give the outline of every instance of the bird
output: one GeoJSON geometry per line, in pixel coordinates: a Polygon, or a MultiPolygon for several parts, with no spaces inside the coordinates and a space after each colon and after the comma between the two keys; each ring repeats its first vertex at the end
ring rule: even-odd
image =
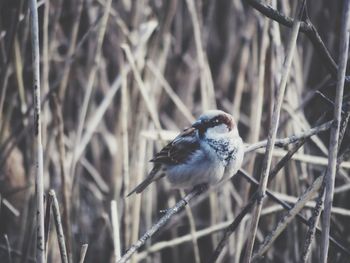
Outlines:
{"type": "Polygon", "coordinates": [[[244,154],[244,147],[242,139],[239,134],[236,123],[232,115],[220,110],[208,110],[203,113],[190,127],[185,129],[172,141],[157,153],[154,156],[150,161],[154,163],[153,168],[145,179],[130,192],[127,197],[135,193],[140,193],[153,182],[163,177],[167,178],[173,188],[183,189],[187,189],[202,185],[210,186],[216,184],[224,178],[230,177],[237,173],[241,166],[244,154]]]}

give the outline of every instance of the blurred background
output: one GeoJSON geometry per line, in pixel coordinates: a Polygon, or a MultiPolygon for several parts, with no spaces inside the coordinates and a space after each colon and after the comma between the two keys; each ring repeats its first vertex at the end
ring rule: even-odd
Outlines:
{"type": "MultiPolygon", "coordinates": [[[[116,200],[122,254],[155,222],[163,215],[162,211],[174,205],[181,197],[181,192],[170,189],[165,179],[153,184],[141,194],[125,198],[126,194],[144,178],[151,167],[149,161],[155,153],[206,109],[219,108],[234,115],[238,123],[240,134],[248,145],[267,137],[276,87],[279,83],[290,29],[273,21],[252,8],[246,1],[168,0],[118,0],[58,0],[54,1],[38,1],[41,63],[42,127],[43,134],[45,190],[54,189],[58,197],[68,250],[74,262],[78,262],[81,244],[89,244],[85,262],[114,262],[114,238],[111,214],[111,201],[116,200]]],[[[0,262],[35,262],[35,220],[33,130],[33,101],[31,44],[28,0],[0,0],[0,147],[0,262]],[[11,248],[11,261],[7,251],[11,248]]],[[[131,262],[206,262],[222,237],[224,229],[232,221],[249,199],[254,189],[242,178],[236,176],[194,202],[149,240],[131,262]]],[[[278,137],[286,137],[309,129],[331,119],[335,92],[335,79],[313,44],[304,34],[299,34],[282,109],[278,137]]],[[[309,140],[268,186],[282,200],[292,203],[326,167],[330,132],[325,132],[309,140]]],[[[342,1],[323,1],[308,1],[307,13],[333,58],[337,61],[342,1]]],[[[349,161],[348,157],[340,166],[336,184],[331,234],[345,246],[350,247],[349,161]]],[[[307,228],[295,219],[277,240],[267,254],[264,262],[299,262],[307,228]]],[[[246,217],[232,236],[218,262],[239,262],[244,254],[248,221],[246,217]]],[[[257,237],[259,243],[274,226],[283,213],[282,207],[268,199],[264,204],[257,237]]],[[[250,174],[259,179],[264,149],[247,155],[243,168],[250,174]]],[[[54,223],[52,219],[47,244],[47,262],[61,262],[54,223]]],[[[267,1],[286,16],[294,16],[297,1],[267,1]]],[[[331,245],[330,256],[333,262],[349,262],[331,245]]],[[[310,262],[317,262],[320,238],[316,235],[310,262]]],[[[287,152],[287,147],[275,151],[272,166],[287,152]]],[[[349,131],[346,132],[341,150],[349,147],[349,131]]],[[[312,214],[311,204],[301,212],[308,218],[312,214]]],[[[345,97],[350,93],[346,87],[345,97]]]]}

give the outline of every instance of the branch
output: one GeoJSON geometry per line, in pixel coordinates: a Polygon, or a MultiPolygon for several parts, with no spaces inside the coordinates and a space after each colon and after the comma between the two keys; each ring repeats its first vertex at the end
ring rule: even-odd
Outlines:
{"type": "MultiPolygon", "coordinates": [[[[281,139],[276,139],[275,142],[275,146],[282,147],[286,146],[290,144],[295,143],[303,139],[306,139],[314,135],[327,130],[332,126],[333,122],[334,121],[329,121],[319,126],[317,126],[301,133],[297,134],[281,139]]],[[[256,150],[260,148],[266,147],[267,143],[267,139],[262,141],[258,142],[248,146],[245,150],[245,154],[246,153],[256,150]]]]}
{"type": "Polygon", "coordinates": [[[136,243],[132,245],[129,249],[122,257],[117,263],[126,263],[135,252],[151,237],[162,227],[170,220],[172,216],[179,212],[195,197],[199,195],[207,190],[207,187],[206,187],[202,185],[196,187],[182,199],[178,202],[177,202],[175,206],[167,211],[165,215],[146,232],[136,243]]]}

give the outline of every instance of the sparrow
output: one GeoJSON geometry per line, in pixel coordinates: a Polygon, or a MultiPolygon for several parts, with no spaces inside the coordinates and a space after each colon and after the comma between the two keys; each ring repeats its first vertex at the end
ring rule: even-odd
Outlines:
{"type": "Polygon", "coordinates": [[[154,167],[144,181],[135,187],[128,195],[129,196],[134,193],[140,193],[151,183],[165,176],[171,184],[173,188],[179,188],[188,189],[200,185],[214,185],[224,178],[232,176],[236,173],[241,166],[243,160],[244,150],[243,142],[238,132],[237,126],[232,115],[220,110],[210,110],[205,112],[193,123],[191,127],[187,128],[168,144],[149,161],[154,162],[154,167]]]}

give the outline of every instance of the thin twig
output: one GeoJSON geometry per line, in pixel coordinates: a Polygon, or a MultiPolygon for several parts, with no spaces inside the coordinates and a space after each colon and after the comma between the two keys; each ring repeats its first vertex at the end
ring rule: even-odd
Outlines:
{"type": "Polygon", "coordinates": [[[329,148],[329,152],[328,167],[325,179],[325,192],[324,211],[322,219],[323,233],[322,231],[320,262],[325,263],[327,262],[329,244],[330,222],[331,213],[334,191],[335,178],[337,163],[337,157],[339,145],[339,137],[341,118],[343,96],[346,70],[348,55],[349,38],[350,6],[350,0],[345,0],[344,5],[340,35],[339,60],[339,68],[337,78],[337,82],[335,104],[334,115],[335,125],[332,127],[331,132],[329,148]]]}
{"type": "Polygon", "coordinates": [[[276,100],[274,106],[270,128],[268,136],[265,158],[264,158],[258,191],[258,202],[253,212],[252,217],[251,224],[248,237],[247,246],[244,261],[246,263],[250,262],[251,254],[252,256],[253,247],[258,225],[260,215],[265,194],[272,157],[273,150],[276,138],[277,131],[282,103],[289,74],[289,72],[296,45],[296,42],[299,30],[300,25],[300,21],[304,10],[305,4],[305,0],[300,0],[298,3],[296,18],[293,23],[293,26],[288,45],[287,56],[283,66],[282,73],[282,78],[279,86],[277,90],[276,100]]]}

